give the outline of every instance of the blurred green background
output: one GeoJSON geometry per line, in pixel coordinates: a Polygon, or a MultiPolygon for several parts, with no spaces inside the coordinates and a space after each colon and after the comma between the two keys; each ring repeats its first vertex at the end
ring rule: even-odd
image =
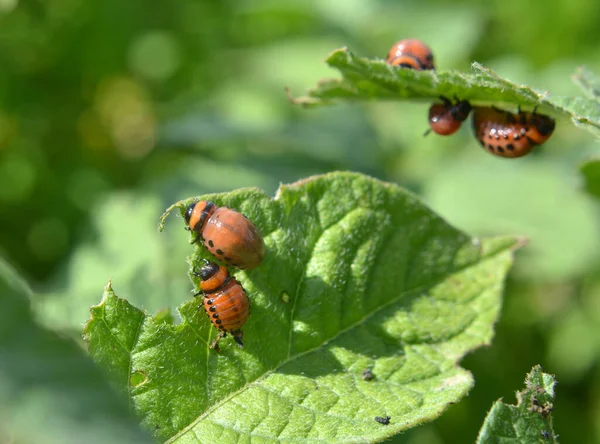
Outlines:
{"type": "Polygon", "coordinates": [[[359,55],[384,58],[392,44],[401,38],[416,37],[428,42],[435,54],[437,68],[467,71],[475,59],[510,79],[559,96],[581,94],[569,78],[580,64],[600,74],[600,4],[597,0],[545,1],[492,0],[484,8],[479,1],[413,1],[369,0],[172,2],[53,0],[0,0],[0,247],[4,256],[29,280],[38,294],[35,307],[41,322],[77,335],[110,276],[117,294],[149,310],[173,308],[189,297],[186,256],[191,251],[182,222],[172,215],[165,234],[157,234],[158,216],[171,202],[191,196],[255,185],[273,194],[279,184],[334,170],[357,170],[409,188],[454,225],[476,235],[513,234],[529,236],[529,245],[519,253],[507,287],[504,310],[493,346],[466,357],[462,364],[473,372],[477,383],[471,394],[436,421],[394,439],[407,444],[473,442],[487,411],[498,397],[511,403],[527,372],[538,362],[558,379],[555,425],[562,442],[600,443],[600,202],[585,195],[577,169],[580,162],[600,149],[594,136],[560,119],[554,137],[526,159],[508,160],[492,157],[475,142],[468,124],[454,137],[422,136],[427,127],[428,103],[366,103],[303,111],[287,101],[285,86],[297,97],[324,77],[338,76],[322,62],[331,50],[345,45],[359,55]]]}

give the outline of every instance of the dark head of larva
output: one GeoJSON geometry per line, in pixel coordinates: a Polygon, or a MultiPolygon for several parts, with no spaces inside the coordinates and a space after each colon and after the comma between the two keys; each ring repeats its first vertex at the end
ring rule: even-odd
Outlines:
{"type": "Polygon", "coordinates": [[[189,225],[190,221],[191,218],[195,207],[198,202],[192,202],[188,207],[185,213],[185,220],[188,225],[189,225]]]}
{"type": "Polygon", "coordinates": [[[198,201],[190,204],[185,214],[186,222],[191,230],[196,232],[201,233],[206,222],[211,215],[216,209],[216,206],[213,202],[207,201],[198,201]]]}
{"type": "Polygon", "coordinates": [[[219,266],[216,264],[211,262],[207,262],[206,264],[201,267],[198,274],[203,281],[205,281],[209,279],[216,274],[219,270],[219,266]]]}
{"type": "Polygon", "coordinates": [[[553,132],[555,128],[555,120],[548,116],[537,114],[533,114],[531,122],[535,127],[538,132],[543,136],[550,136],[553,132]]]}
{"type": "Polygon", "coordinates": [[[453,118],[461,122],[467,119],[469,115],[472,110],[472,105],[466,100],[458,101],[451,109],[451,114],[453,118]]]}

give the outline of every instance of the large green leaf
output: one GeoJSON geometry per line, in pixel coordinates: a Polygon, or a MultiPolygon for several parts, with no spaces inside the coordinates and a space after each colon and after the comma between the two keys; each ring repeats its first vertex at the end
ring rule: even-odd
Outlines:
{"type": "Polygon", "coordinates": [[[127,401],[113,390],[100,370],[75,343],[37,325],[29,308],[29,290],[26,285],[4,261],[0,261],[0,438],[1,442],[61,443],[133,443],[152,442],[149,436],[142,432],[128,409],[127,401]]]}
{"type": "Polygon", "coordinates": [[[538,107],[545,112],[572,117],[575,122],[585,124],[596,129],[600,128],[600,103],[592,98],[572,97],[553,97],[546,91],[536,91],[527,86],[516,84],[503,78],[490,69],[477,63],[472,64],[473,74],[447,70],[421,71],[393,67],[381,59],[370,59],[357,56],[346,48],[335,50],[327,59],[327,64],[341,72],[343,78],[322,81],[304,97],[293,100],[297,103],[308,106],[323,105],[335,100],[413,100],[417,99],[436,100],[441,96],[452,97],[456,96],[478,105],[507,103],[529,107],[538,107]]]}
{"type": "Polygon", "coordinates": [[[479,444],[491,444],[495,443],[514,444],[558,443],[557,437],[554,433],[551,413],[555,396],[554,389],[556,382],[553,376],[542,372],[541,366],[535,366],[527,376],[525,389],[517,393],[517,406],[508,405],[500,400],[495,403],[490,411],[480,432],[477,442],[479,444]]]}
{"type": "MultiPolygon", "coordinates": [[[[216,332],[194,298],[178,308],[182,321],[177,326],[157,319],[114,295],[112,288],[108,288],[100,305],[92,308],[92,316],[84,331],[93,358],[111,371],[119,385],[128,391],[143,423],[162,438],[180,442],[282,441],[327,442],[371,441],[382,439],[436,417],[451,403],[459,401],[473,385],[472,375],[456,365],[461,356],[490,341],[501,304],[502,284],[518,243],[514,238],[474,239],[450,226],[411,195],[396,186],[353,173],[333,173],[281,187],[274,200],[254,188],[203,197],[242,211],[261,228],[268,250],[259,268],[245,272],[232,270],[245,288],[253,304],[250,319],[243,329],[245,347],[240,350],[230,338],[222,341],[220,355],[207,347],[216,332]],[[377,423],[375,416],[391,416],[390,425],[377,423]],[[362,372],[371,368],[374,380],[362,380],[362,372]]],[[[210,258],[202,246],[196,246],[189,261],[195,267],[202,258],[210,258]]],[[[182,214],[192,198],[174,205],[182,214]]]]}

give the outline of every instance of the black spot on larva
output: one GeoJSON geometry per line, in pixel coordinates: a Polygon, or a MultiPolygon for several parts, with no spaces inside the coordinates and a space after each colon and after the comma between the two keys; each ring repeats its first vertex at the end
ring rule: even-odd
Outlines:
{"type": "Polygon", "coordinates": [[[520,138],[521,137],[517,134],[514,134],[513,137],[514,141],[518,141],[520,138]]]}
{"type": "Polygon", "coordinates": [[[219,314],[217,313],[215,313],[211,316],[216,319],[220,318],[219,317],[219,314]]]}
{"type": "Polygon", "coordinates": [[[212,240],[208,240],[208,244],[211,248],[214,247],[214,244],[212,240]]]}
{"type": "Polygon", "coordinates": [[[212,305],[214,301],[212,300],[214,299],[209,299],[207,302],[208,305],[212,305]]]}
{"type": "Polygon", "coordinates": [[[503,135],[504,140],[508,140],[508,135],[509,134],[505,133],[503,135]]]}
{"type": "Polygon", "coordinates": [[[497,148],[498,152],[503,153],[504,153],[504,149],[502,147],[498,146],[497,148]]]}
{"type": "Polygon", "coordinates": [[[488,150],[492,151],[493,153],[494,149],[494,146],[490,144],[487,145],[488,150]]]}
{"type": "Polygon", "coordinates": [[[513,151],[514,151],[515,147],[514,149],[514,145],[510,144],[507,144],[506,148],[508,149],[506,150],[513,151]]]}
{"type": "Polygon", "coordinates": [[[225,255],[224,260],[228,263],[232,262],[231,261],[231,258],[230,258],[226,256],[225,255]]]}
{"type": "Polygon", "coordinates": [[[496,134],[495,137],[496,140],[499,140],[500,139],[500,135],[498,134],[496,134]]]}
{"type": "Polygon", "coordinates": [[[217,255],[223,255],[223,251],[219,249],[217,249],[216,252],[217,255]]]}
{"type": "Polygon", "coordinates": [[[218,319],[219,320],[214,321],[217,322],[215,323],[219,325],[222,324],[222,321],[218,319]]]}
{"type": "Polygon", "coordinates": [[[215,306],[211,306],[209,309],[210,312],[214,312],[216,311],[216,307],[215,306]]]}
{"type": "Polygon", "coordinates": [[[525,135],[528,130],[528,128],[524,127],[522,129],[521,127],[520,134],[521,136],[525,136],[525,135]]]}

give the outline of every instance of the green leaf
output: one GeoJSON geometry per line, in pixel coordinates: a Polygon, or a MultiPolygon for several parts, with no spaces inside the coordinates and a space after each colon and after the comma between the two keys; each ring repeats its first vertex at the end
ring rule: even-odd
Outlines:
{"type": "MultiPolygon", "coordinates": [[[[146,427],[158,428],[159,437],[179,442],[286,441],[322,442],[375,441],[438,417],[449,404],[459,401],[473,385],[472,375],[456,365],[460,358],[473,349],[490,342],[500,307],[503,281],[518,243],[514,238],[474,239],[450,226],[410,194],[397,187],[354,173],[331,173],[281,187],[274,200],[255,188],[202,197],[244,212],[263,233],[268,252],[258,268],[245,272],[231,270],[247,291],[252,305],[250,320],[244,327],[244,349],[238,348],[230,337],[221,342],[221,354],[207,348],[216,332],[194,298],[178,308],[182,321],[177,326],[158,321],[107,290],[101,304],[93,308],[85,332],[93,358],[109,369],[121,386],[129,392],[132,402],[146,427]],[[369,381],[362,380],[362,372],[369,367],[375,377],[369,381]],[[390,425],[381,425],[374,417],[391,416],[390,425]]],[[[202,246],[196,246],[189,263],[198,267],[201,258],[211,258],[202,246]]],[[[183,214],[192,198],[173,205],[183,214]]]]}
{"type": "Polygon", "coordinates": [[[130,414],[126,400],[113,390],[103,374],[75,343],[37,325],[29,308],[29,288],[4,261],[0,261],[0,404],[2,432],[6,432],[10,437],[9,442],[59,443],[93,443],[122,442],[135,443],[152,442],[150,437],[141,431],[134,417],[130,414]]]}
{"type": "Polygon", "coordinates": [[[499,400],[494,404],[485,421],[477,440],[477,444],[501,443],[505,444],[554,443],[558,441],[553,429],[551,412],[553,408],[555,379],[552,375],[543,372],[539,365],[533,368],[526,378],[526,388],[522,391],[517,393],[517,406],[509,405],[499,400]]]}
{"type": "Polygon", "coordinates": [[[600,197],[600,159],[591,159],[581,164],[580,169],[584,177],[585,183],[585,189],[591,194],[597,197],[600,197]]]}
{"type": "Polygon", "coordinates": [[[295,103],[307,106],[326,105],[335,100],[400,100],[415,99],[436,100],[441,96],[452,97],[456,96],[477,105],[507,103],[529,107],[537,107],[544,112],[571,117],[576,122],[600,129],[600,104],[595,100],[578,97],[553,97],[546,91],[536,91],[527,86],[518,85],[503,78],[490,69],[476,62],[472,64],[473,74],[447,70],[421,71],[393,67],[381,59],[370,59],[357,56],[346,48],[335,50],[327,59],[327,64],[341,72],[343,79],[324,80],[308,93],[308,97],[294,99],[295,103]]]}

